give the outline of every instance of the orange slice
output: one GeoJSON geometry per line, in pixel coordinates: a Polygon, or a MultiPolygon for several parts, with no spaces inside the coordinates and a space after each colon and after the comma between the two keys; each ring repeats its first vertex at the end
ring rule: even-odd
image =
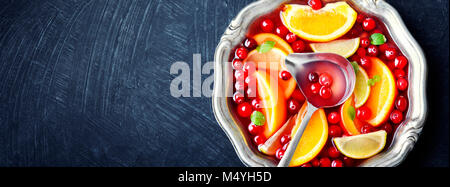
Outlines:
{"type": "MultiPolygon", "coordinates": [[[[325,145],[327,141],[328,137],[328,127],[327,118],[325,113],[323,109],[320,109],[314,113],[311,118],[308,124],[300,141],[292,159],[290,166],[299,166],[303,164],[308,162],[317,156],[325,145]]],[[[306,113],[307,104],[306,102],[300,110],[297,116],[296,124],[293,129],[291,135],[293,138],[303,118],[306,113]]]]}
{"type": "Polygon", "coordinates": [[[356,110],[354,106],[354,99],[355,98],[351,97],[341,106],[341,110],[340,113],[342,121],[341,125],[345,132],[349,135],[357,135],[361,134],[360,130],[363,125],[363,123],[356,118],[356,110]]]}
{"type": "Polygon", "coordinates": [[[328,3],[326,6],[319,10],[313,10],[310,6],[306,5],[291,4],[285,5],[285,9],[281,14],[283,22],[289,30],[304,39],[319,42],[328,42],[344,35],[352,28],[356,21],[357,12],[345,2],[337,2],[335,3],[328,3]]]}
{"type": "Polygon", "coordinates": [[[367,72],[369,77],[372,78],[378,76],[381,78],[379,82],[375,83],[375,85],[371,87],[370,95],[366,102],[363,106],[367,106],[371,110],[372,114],[371,118],[367,122],[373,126],[377,127],[383,123],[387,119],[392,108],[397,94],[396,83],[395,79],[387,65],[386,66],[384,62],[377,58],[371,58],[372,66],[367,72]]]}
{"type": "Polygon", "coordinates": [[[252,38],[258,43],[256,44],[260,45],[267,41],[274,41],[275,43],[275,48],[278,48],[282,50],[288,54],[294,53],[294,52],[290,45],[284,40],[278,36],[274,34],[268,33],[261,33],[256,35],[252,38]]]}
{"type": "Polygon", "coordinates": [[[259,97],[262,102],[262,106],[264,106],[263,111],[264,116],[265,114],[266,122],[264,125],[264,129],[263,133],[266,139],[270,137],[284,124],[286,117],[286,100],[283,93],[281,88],[277,85],[276,81],[264,72],[256,71],[254,75],[256,76],[258,87],[258,93],[259,97]]]}

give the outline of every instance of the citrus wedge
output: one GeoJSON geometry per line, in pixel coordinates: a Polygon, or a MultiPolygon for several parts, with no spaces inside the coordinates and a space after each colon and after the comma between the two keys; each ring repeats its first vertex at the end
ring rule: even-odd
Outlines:
{"type": "Polygon", "coordinates": [[[356,80],[354,92],[355,100],[355,107],[358,108],[365,104],[369,97],[371,89],[372,88],[368,85],[369,77],[366,71],[360,66],[358,66],[358,69],[356,75],[356,80]]]}
{"type": "Polygon", "coordinates": [[[367,73],[370,78],[374,78],[376,76],[380,77],[380,81],[375,83],[371,88],[369,97],[366,102],[363,106],[367,106],[371,110],[372,116],[367,122],[373,126],[377,127],[387,120],[390,112],[393,107],[396,96],[397,95],[396,82],[388,66],[384,62],[377,58],[371,58],[372,65],[370,69],[368,69],[367,73]]]}
{"type": "Polygon", "coordinates": [[[289,4],[285,5],[285,9],[281,14],[283,22],[290,31],[302,38],[310,41],[323,42],[327,42],[336,39],[345,34],[352,28],[356,21],[357,16],[357,12],[345,2],[338,2],[334,3],[328,3],[326,6],[319,10],[313,10],[310,6],[306,5],[289,4]]]}
{"type": "Polygon", "coordinates": [[[367,134],[363,134],[354,136],[335,138],[333,140],[338,150],[344,155],[351,158],[358,159],[366,159],[371,157],[377,154],[385,148],[386,142],[387,133],[383,130],[367,134]]]}
{"type": "Polygon", "coordinates": [[[354,105],[354,97],[350,97],[341,107],[341,109],[340,113],[342,121],[341,125],[346,134],[351,135],[357,135],[361,134],[360,132],[361,128],[364,124],[356,118],[356,111],[354,105]]]}
{"type": "Polygon", "coordinates": [[[311,49],[315,52],[334,53],[342,56],[346,58],[348,58],[354,54],[355,54],[359,47],[360,42],[360,38],[356,38],[352,39],[348,39],[336,40],[331,42],[325,43],[311,43],[310,45],[311,49]]]}
{"type": "Polygon", "coordinates": [[[262,45],[264,42],[269,41],[273,41],[275,42],[275,46],[273,47],[283,50],[286,54],[294,53],[294,52],[290,45],[284,40],[278,36],[274,34],[268,33],[261,33],[254,36],[253,35],[253,39],[257,42],[258,45],[262,45]]]}
{"type": "MultiPolygon", "coordinates": [[[[325,145],[327,141],[328,137],[328,124],[326,115],[323,109],[320,109],[314,113],[311,118],[303,134],[291,161],[290,166],[299,166],[303,164],[308,162],[317,156],[325,145]]],[[[299,126],[306,113],[307,104],[306,102],[300,110],[297,116],[296,124],[292,130],[291,137],[294,137],[295,133],[296,133],[299,126]]]]}
{"type": "Polygon", "coordinates": [[[276,80],[274,80],[265,72],[257,71],[253,74],[256,76],[258,87],[258,93],[259,97],[262,102],[263,109],[263,113],[266,119],[266,122],[263,127],[264,127],[263,135],[264,135],[266,139],[270,137],[284,124],[286,117],[286,100],[283,92],[281,88],[276,84],[276,80]]]}

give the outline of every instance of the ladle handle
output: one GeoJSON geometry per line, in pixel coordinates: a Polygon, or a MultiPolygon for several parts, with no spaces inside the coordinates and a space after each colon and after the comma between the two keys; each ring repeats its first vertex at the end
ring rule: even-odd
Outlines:
{"type": "Polygon", "coordinates": [[[278,165],[278,167],[288,167],[291,161],[297,147],[306,128],[314,112],[318,110],[318,108],[317,108],[308,102],[307,109],[306,113],[301,122],[296,133],[290,142],[287,149],[284,154],[278,165]]]}

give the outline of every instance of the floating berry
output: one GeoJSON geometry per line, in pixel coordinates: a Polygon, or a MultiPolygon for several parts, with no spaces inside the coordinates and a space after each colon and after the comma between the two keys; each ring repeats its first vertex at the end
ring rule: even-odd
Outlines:
{"type": "Polygon", "coordinates": [[[261,133],[262,133],[263,129],[263,126],[258,126],[253,123],[250,123],[248,127],[249,133],[252,135],[257,135],[261,133]]]}
{"type": "Polygon", "coordinates": [[[394,71],[394,75],[396,79],[402,78],[406,78],[406,74],[404,70],[400,69],[395,69],[394,71]]]}
{"type": "Polygon", "coordinates": [[[368,57],[361,57],[360,59],[360,63],[359,63],[363,68],[367,70],[368,69],[370,68],[372,64],[370,58],[368,57]]]}
{"type": "Polygon", "coordinates": [[[369,31],[373,30],[376,26],[376,23],[374,19],[372,18],[367,18],[363,21],[362,25],[364,30],[369,31]]]}
{"type": "Polygon", "coordinates": [[[246,91],[247,97],[251,99],[255,98],[257,97],[257,93],[256,89],[257,91],[256,87],[248,87],[246,91]]]}
{"type": "Polygon", "coordinates": [[[245,90],[245,85],[244,81],[236,81],[235,86],[236,91],[241,91],[245,90]]]}
{"type": "Polygon", "coordinates": [[[320,164],[320,167],[330,167],[331,166],[331,162],[329,158],[325,157],[324,157],[319,160],[320,164]]]}
{"type": "Polygon", "coordinates": [[[287,71],[283,70],[285,71],[281,71],[279,74],[279,77],[283,80],[288,80],[292,78],[291,74],[287,71]]]}
{"type": "Polygon", "coordinates": [[[245,74],[243,70],[235,70],[234,76],[236,80],[240,81],[244,81],[245,74]]]}
{"type": "Polygon", "coordinates": [[[297,38],[296,34],[295,34],[291,32],[287,34],[285,38],[287,39],[285,40],[289,43],[292,43],[296,41],[297,39],[297,38]]]}
{"type": "Polygon", "coordinates": [[[356,114],[357,118],[361,119],[362,120],[369,120],[372,114],[371,110],[368,107],[364,106],[362,107],[361,107],[356,110],[356,114]]]}
{"type": "Polygon", "coordinates": [[[334,160],[333,160],[331,164],[331,167],[343,167],[344,165],[342,161],[338,159],[334,160]]]}
{"type": "Polygon", "coordinates": [[[404,96],[400,96],[396,99],[395,104],[396,109],[398,109],[398,110],[403,112],[406,111],[406,110],[408,106],[408,101],[404,96]]]}
{"type": "Polygon", "coordinates": [[[394,110],[391,114],[390,116],[390,120],[395,124],[400,124],[403,120],[403,116],[402,112],[398,110],[394,110]]]}
{"type": "Polygon", "coordinates": [[[282,148],[282,150],[285,150],[283,151],[287,150],[288,146],[289,146],[289,142],[285,144],[284,144],[282,148]]]}
{"type": "Polygon", "coordinates": [[[344,164],[346,167],[350,167],[353,166],[354,162],[352,158],[344,156],[343,159],[344,164]]]}
{"type": "Polygon", "coordinates": [[[342,134],[342,130],[340,126],[336,125],[332,125],[330,126],[329,127],[329,133],[330,137],[340,137],[342,134]]]}
{"type": "Polygon", "coordinates": [[[315,83],[319,81],[319,75],[317,73],[313,72],[312,72],[308,74],[308,79],[311,83],[315,83]]]}
{"type": "Polygon", "coordinates": [[[304,163],[306,164],[301,165],[301,167],[311,167],[313,166],[309,163],[304,163]]]}
{"type": "Polygon", "coordinates": [[[390,48],[389,44],[386,43],[379,46],[379,51],[383,53],[387,50],[386,49],[390,48]]]}
{"type": "Polygon", "coordinates": [[[248,76],[244,79],[246,80],[244,81],[247,86],[252,87],[256,87],[256,78],[253,76],[248,76]]]}
{"type": "Polygon", "coordinates": [[[364,15],[360,14],[358,14],[356,21],[358,23],[362,23],[364,20],[365,19],[364,15]]]}
{"type": "Polygon", "coordinates": [[[317,10],[321,9],[322,8],[322,4],[321,0],[309,0],[308,3],[308,4],[312,9],[317,10]]]}
{"type": "Polygon", "coordinates": [[[261,100],[257,98],[256,98],[252,100],[251,103],[254,110],[258,110],[263,108],[262,105],[261,100]]]}
{"type": "Polygon", "coordinates": [[[266,19],[262,21],[260,25],[260,26],[262,30],[263,31],[269,33],[271,33],[272,32],[274,28],[274,24],[272,20],[268,19],[266,19]]]}
{"type": "Polygon", "coordinates": [[[333,158],[337,158],[340,157],[341,154],[340,153],[338,149],[333,146],[328,148],[328,153],[329,157],[333,158]]]}
{"type": "Polygon", "coordinates": [[[298,101],[299,102],[303,102],[305,101],[305,97],[304,96],[299,89],[295,89],[291,97],[298,101]]]}
{"type": "Polygon", "coordinates": [[[365,134],[373,132],[373,127],[371,125],[367,124],[366,124],[362,126],[361,129],[361,133],[365,134]]]}
{"type": "Polygon", "coordinates": [[[236,92],[233,96],[233,100],[236,104],[240,104],[244,102],[245,100],[245,99],[244,95],[240,92],[236,92]]]}
{"type": "Polygon", "coordinates": [[[235,58],[237,59],[234,59],[232,63],[233,69],[238,70],[242,70],[243,66],[243,64],[242,60],[235,58]]]}
{"type": "Polygon", "coordinates": [[[387,48],[384,53],[386,59],[390,60],[394,60],[397,56],[397,50],[394,48],[387,48]]]}
{"type": "Polygon", "coordinates": [[[359,57],[365,57],[367,53],[366,49],[364,48],[359,48],[356,53],[359,57]]]}
{"type": "Polygon", "coordinates": [[[331,112],[330,114],[329,112],[328,118],[328,122],[332,124],[338,124],[336,123],[340,122],[341,119],[339,114],[336,112],[331,112]]]}
{"type": "Polygon", "coordinates": [[[266,140],[263,136],[259,135],[258,135],[254,137],[254,140],[255,144],[259,146],[259,145],[263,144],[266,140]]]}
{"type": "Polygon", "coordinates": [[[252,62],[247,62],[243,65],[243,69],[245,73],[251,74],[251,73],[256,71],[256,67],[254,63],[252,62]]]}
{"type": "Polygon", "coordinates": [[[385,130],[387,134],[391,134],[393,130],[393,128],[391,124],[390,123],[386,123],[382,126],[382,130],[385,130]]]}
{"type": "Polygon", "coordinates": [[[244,42],[243,44],[247,49],[251,50],[255,49],[258,45],[256,41],[252,38],[247,38],[244,42]]]}
{"type": "Polygon", "coordinates": [[[369,39],[367,38],[362,38],[360,41],[360,47],[365,48],[366,48],[371,44],[369,39]]]}
{"type": "Polygon", "coordinates": [[[244,102],[240,104],[239,103],[237,110],[237,111],[239,115],[240,116],[246,118],[246,117],[250,117],[250,116],[252,113],[253,112],[252,107],[249,103],[245,102],[244,102]]]}
{"type": "Polygon", "coordinates": [[[333,82],[333,80],[331,76],[327,73],[322,73],[319,78],[319,84],[326,87],[331,87],[331,86],[333,82]]]}
{"type": "Polygon", "coordinates": [[[247,58],[248,52],[248,51],[245,47],[241,47],[237,49],[236,50],[236,55],[239,59],[243,59],[247,58]]]}
{"type": "Polygon", "coordinates": [[[313,94],[318,94],[321,88],[320,84],[318,83],[313,83],[312,85],[311,83],[310,89],[313,94]]]}
{"type": "Polygon", "coordinates": [[[291,137],[290,135],[286,134],[287,135],[283,135],[280,140],[281,144],[284,145],[288,143],[290,141],[291,137]]]}
{"type": "Polygon", "coordinates": [[[377,33],[382,34],[382,31],[378,29],[376,29],[372,31],[372,35],[373,34],[377,33]]]}
{"type": "Polygon", "coordinates": [[[327,99],[331,98],[332,94],[332,92],[331,88],[324,86],[322,86],[320,90],[319,96],[320,95],[323,99],[327,99]]]}
{"type": "Polygon", "coordinates": [[[302,40],[298,40],[298,41],[293,42],[291,46],[294,52],[299,53],[304,51],[306,47],[304,42],[302,40]]]}
{"type": "Polygon", "coordinates": [[[284,154],[285,151],[280,148],[276,151],[276,158],[280,160],[283,158],[284,154]]]}
{"type": "Polygon", "coordinates": [[[395,68],[399,69],[403,69],[408,63],[408,59],[406,57],[402,56],[397,56],[399,57],[396,57],[394,62],[395,64],[395,68]]]}
{"type": "Polygon", "coordinates": [[[300,107],[301,107],[299,102],[293,99],[290,99],[288,102],[288,108],[290,113],[292,114],[296,114],[300,109],[300,107]]]}
{"type": "Polygon", "coordinates": [[[408,87],[408,81],[404,78],[399,78],[397,81],[397,88],[401,91],[405,91],[408,87]]]}
{"type": "Polygon", "coordinates": [[[320,162],[317,158],[313,158],[315,159],[311,160],[311,165],[314,167],[319,167],[320,166],[320,162]]]}
{"type": "Polygon", "coordinates": [[[275,32],[279,37],[284,38],[287,34],[289,31],[284,25],[282,25],[278,26],[275,30],[275,32]]]}
{"type": "Polygon", "coordinates": [[[377,47],[378,46],[372,45],[370,45],[367,49],[367,54],[370,56],[378,56],[379,50],[377,47]]]}

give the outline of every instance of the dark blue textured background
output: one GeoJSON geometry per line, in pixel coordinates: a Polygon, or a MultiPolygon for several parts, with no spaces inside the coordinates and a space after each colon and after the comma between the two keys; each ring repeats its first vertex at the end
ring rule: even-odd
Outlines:
{"type": "MultiPolygon", "coordinates": [[[[210,97],[177,99],[170,96],[169,85],[174,76],[169,73],[170,65],[178,60],[192,64],[192,54],[201,53],[203,63],[213,60],[213,53],[222,33],[231,20],[250,0],[44,0],[35,1],[23,0],[1,0],[0,5],[0,166],[242,166],[229,141],[216,122],[212,113],[210,97]]],[[[415,1],[407,0],[388,0],[400,12],[408,27],[426,52],[429,68],[429,98],[430,114],[422,136],[414,150],[402,166],[448,166],[448,86],[449,64],[448,45],[448,0],[415,1]]]]}

